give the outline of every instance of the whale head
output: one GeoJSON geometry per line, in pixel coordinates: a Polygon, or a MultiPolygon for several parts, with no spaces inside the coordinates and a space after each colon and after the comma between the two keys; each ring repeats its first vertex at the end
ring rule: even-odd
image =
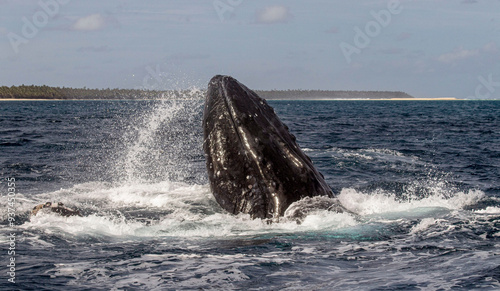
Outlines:
{"type": "Polygon", "coordinates": [[[254,92],[230,76],[217,75],[209,82],[204,111],[203,121],[204,141],[203,147],[205,152],[207,169],[211,190],[217,201],[222,207],[233,214],[244,213],[250,214],[252,218],[276,218],[283,215],[290,204],[303,198],[322,195],[332,197],[332,192],[322,176],[297,144],[293,135],[289,133],[288,127],[281,122],[271,106],[254,92]]]}

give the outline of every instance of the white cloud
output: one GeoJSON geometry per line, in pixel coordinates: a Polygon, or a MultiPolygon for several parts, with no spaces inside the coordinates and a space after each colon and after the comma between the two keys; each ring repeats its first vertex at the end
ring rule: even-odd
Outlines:
{"type": "Polygon", "coordinates": [[[6,35],[8,32],[9,31],[5,28],[4,27],[0,27],[0,35],[6,35]]]}
{"type": "Polygon", "coordinates": [[[453,51],[453,52],[442,54],[442,55],[438,57],[438,61],[445,63],[455,63],[453,62],[464,60],[475,56],[479,54],[479,50],[469,50],[462,48],[464,47],[459,47],[459,48],[453,51]]]}
{"type": "Polygon", "coordinates": [[[93,14],[88,16],[80,18],[75,22],[72,28],[76,30],[88,31],[101,29],[105,24],[105,18],[100,14],[93,14]]]}
{"type": "Polygon", "coordinates": [[[290,17],[289,9],[288,8],[284,6],[277,5],[275,6],[269,6],[257,12],[257,22],[260,23],[273,23],[286,22],[290,17]]]}
{"type": "Polygon", "coordinates": [[[497,53],[499,50],[495,42],[491,42],[487,44],[483,47],[483,50],[488,53],[497,53]]]}

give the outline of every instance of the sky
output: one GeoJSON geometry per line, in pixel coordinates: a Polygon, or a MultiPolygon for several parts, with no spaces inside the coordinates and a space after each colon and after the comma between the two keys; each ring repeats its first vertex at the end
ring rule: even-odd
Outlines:
{"type": "Polygon", "coordinates": [[[447,97],[489,99],[500,99],[500,0],[280,0],[151,0],[147,1],[113,0],[0,0],[0,86],[30,84],[66,87],[167,89],[205,88],[211,77],[218,74],[231,75],[252,89],[299,89],[404,91],[415,97],[447,97]]]}

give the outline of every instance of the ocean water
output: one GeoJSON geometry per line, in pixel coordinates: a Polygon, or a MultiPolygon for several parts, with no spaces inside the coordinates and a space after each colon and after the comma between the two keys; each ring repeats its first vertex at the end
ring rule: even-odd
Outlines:
{"type": "MultiPolygon", "coordinates": [[[[269,102],[322,173],[344,206],[356,214],[316,211],[307,216],[301,224],[285,217],[278,223],[270,224],[241,215],[231,215],[222,210],[211,195],[207,180],[202,145],[202,101],[86,101],[0,102],[0,189],[2,196],[0,206],[1,243],[0,290],[475,290],[500,290],[500,101],[273,101],[269,102]],[[64,217],[46,213],[29,218],[29,211],[36,205],[48,201],[59,201],[82,211],[83,217],[64,217]],[[15,180],[15,205],[8,206],[8,178],[15,180]],[[9,261],[15,258],[15,283],[9,282],[9,261]],[[15,238],[15,254],[9,255],[12,233],[15,238]],[[15,219],[11,228],[8,217],[15,219]]],[[[193,95],[202,96],[203,92],[193,91],[193,95]]]]}

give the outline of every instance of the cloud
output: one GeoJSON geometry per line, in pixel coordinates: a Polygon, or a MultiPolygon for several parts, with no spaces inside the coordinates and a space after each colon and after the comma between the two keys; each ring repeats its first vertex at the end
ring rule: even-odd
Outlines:
{"type": "Polygon", "coordinates": [[[8,32],[9,31],[5,28],[4,27],[0,27],[0,35],[6,35],[8,32]]]}
{"type": "Polygon", "coordinates": [[[499,50],[495,42],[491,42],[487,44],[483,47],[483,49],[484,51],[488,53],[498,53],[499,50]]]}
{"type": "Polygon", "coordinates": [[[265,24],[280,23],[288,21],[290,17],[291,16],[288,8],[284,6],[278,5],[274,6],[269,6],[257,12],[257,22],[265,24]]]}
{"type": "Polygon", "coordinates": [[[478,55],[479,54],[479,50],[469,50],[462,48],[464,47],[458,47],[460,48],[454,50],[453,52],[442,54],[442,55],[438,57],[438,61],[442,62],[443,63],[454,63],[458,61],[464,60],[478,55]]]}
{"type": "Polygon", "coordinates": [[[88,16],[80,18],[76,21],[72,27],[74,30],[87,31],[98,30],[105,26],[105,18],[100,14],[93,14],[88,16]]]}
{"type": "Polygon", "coordinates": [[[476,0],[464,0],[460,3],[465,4],[471,4],[478,3],[478,1],[476,0]]]}

